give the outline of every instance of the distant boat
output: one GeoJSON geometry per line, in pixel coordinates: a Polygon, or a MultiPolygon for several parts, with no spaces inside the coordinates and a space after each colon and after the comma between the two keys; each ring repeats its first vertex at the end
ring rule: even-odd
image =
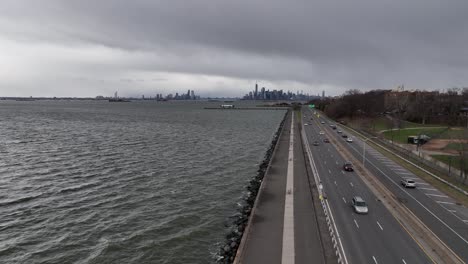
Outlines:
{"type": "Polygon", "coordinates": [[[108,100],[110,102],[130,102],[130,100],[119,98],[113,98],[108,100]]]}

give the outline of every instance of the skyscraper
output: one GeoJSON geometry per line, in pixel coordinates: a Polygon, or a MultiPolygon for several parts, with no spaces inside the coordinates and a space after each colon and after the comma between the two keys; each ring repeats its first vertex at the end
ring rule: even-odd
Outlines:
{"type": "Polygon", "coordinates": [[[254,99],[258,99],[258,85],[256,82],[255,86],[254,99]]]}
{"type": "Polygon", "coordinates": [[[322,94],[322,98],[325,98],[325,91],[323,89],[322,94]]]}

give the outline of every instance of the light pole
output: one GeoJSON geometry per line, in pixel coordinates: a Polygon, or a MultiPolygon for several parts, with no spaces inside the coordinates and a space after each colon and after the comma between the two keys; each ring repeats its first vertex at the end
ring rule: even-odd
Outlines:
{"type": "Polygon", "coordinates": [[[377,138],[376,136],[372,136],[372,137],[365,138],[363,141],[363,146],[364,144],[363,149],[363,169],[365,166],[365,155],[366,141],[373,138],[377,138]]]}

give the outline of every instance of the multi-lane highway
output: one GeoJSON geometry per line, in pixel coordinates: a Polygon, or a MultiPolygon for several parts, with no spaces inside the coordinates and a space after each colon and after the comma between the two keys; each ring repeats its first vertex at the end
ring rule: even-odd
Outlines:
{"type": "MultiPolygon", "coordinates": [[[[304,127],[310,144],[315,141],[319,141],[319,146],[311,145],[314,160],[323,185],[324,189],[338,228],[347,260],[351,263],[430,263],[431,261],[426,254],[377,199],[358,176],[353,172],[347,172],[343,170],[344,160],[332,144],[323,142],[327,135],[320,135],[319,132],[325,129],[317,122],[309,122],[312,124],[304,127]],[[369,213],[365,215],[356,214],[351,208],[351,199],[355,196],[360,196],[368,203],[369,213]]],[[[310,120],[311,113],[304,115],[304,120],[310,120]]]]}
{"type": "MultiPolygon", "coordinates": [[[[364,142],[357,137],[353,137],[353,143],[347,143],[337,131],[342,130],[351,137],[350,131],[342,126],[335,130],[328,126],[334,122],[322,116],[318,118],[309,110],[303,109],[304,122],[311,124],[304,126],[317,168],[322,180],[342,240],[345,253],[350,263],[429,263],[433,261],[411,235],[392,215],[373,194],[365,183],[353,172],[345,172],[342,168],[344,161],[334,144],[322,142],[325,137],[342,142],[344,147],[358,160],[362,160],[364,142]],[[350,205],[350,199],[356,195],[363,197],[369,205],[369,213],[365,215],[358,215],[353,212],[350,205]],[[319,146],[311,145],[315,140],[320,141],[319,146]],[[324,131],[324,135],[320,135],[320,131],[324,131]]],[[[366,168],[380,181],[438,237],[464,262],[468,262],[468,227],[464,210],[448,197],[400,166],[379,153],[374,149],[367,145],[365,163],[366,168]],[[400,180],[407,177],[417,179],[418,188],[409,190],[400,185],[400,180]]]]}

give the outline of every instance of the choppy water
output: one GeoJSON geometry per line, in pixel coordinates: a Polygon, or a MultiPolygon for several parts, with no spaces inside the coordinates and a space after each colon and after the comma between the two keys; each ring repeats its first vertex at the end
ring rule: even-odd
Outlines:
{"type": "Polygon", "coordinates": [[[284,111],[227,111],[205,110],[202,103],[163,103],[145,102],[117,103],[82,101],[38,101],[28,102],[0,101],[0,263],[212,263],[212,253],[217,250],[216,242],[223,242],[225,218],[236,212],[236,206],[249,179],[253,176],[283,115],[284,111]]]}

